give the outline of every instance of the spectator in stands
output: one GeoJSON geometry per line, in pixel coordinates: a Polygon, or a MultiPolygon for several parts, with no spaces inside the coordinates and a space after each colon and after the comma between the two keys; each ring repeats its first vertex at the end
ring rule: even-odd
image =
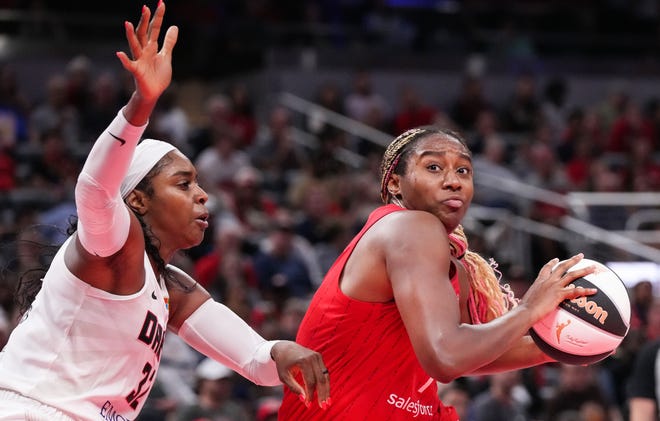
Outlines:
{"type": "Polygon", "coordinates": [[[235,373],[230,369],[214,360],[206,358],[199,363],[196,369],[197,384],[196,388],[198,397],[196,403],[185,406],[178,411],[175,417],[175,421],[197,421],[201,419],[210,420],[244,421],[249,419],[249,414],[244,405],[232,397],[235,373]]]}
{"type": "Polygon", "coordinates": [[[231,100],[225,95],[215,93],[205,100],[203,121],[200,126],[192,129],[189,135],[189,141],[191,152],[191,159],[195,160],[202,151],[213,145],[217,133],[233,132],[236,137],[240,134],[234,129],[230,120],[231,112],[231,100]]]}
{"type": "MultiPolygon", "coordinates": [[[[479,184],[480,180],[493,182],[494,181],[505,187],[505,182],[510,181],[522,183],[520,177],[508,167],[506,160],[507,156],[507,145],[503,139],[497,135],[486,138],[483,153],[475,155],[473,159],[473,165],[475,172],[475,183],[479,184]]],[[[489,207],[501,208],[516,212],[522,209],[523,204],[521,200],[509,191],[504,191],[488,186],[476,190],[473,201],[478,204],[489,207]]]]}
{"type": "Polygon", "coordinates": [[[265,298],[274,302],[280,311],[288,297],[307,297],[313,290],[313,286],[310,267],[296,247],[296,240],[295,227],[289,215],[281,215],[274,219],[269,233],[259,251],[254,257],[254,264],[260,289],[265,298]]]}
{"type": "Polygon", "coordinates": [[[416,88],[410,85],[405,85],[400,88],[399,97],[399,106],[393,118],[393,129],[395,136],[407,130],[416,127],[430,125],[435,121],[437,112],[435,108],[425,103],[416,88]]]}
{"type": "MultiPolygon", "coordinates": [[[[345,112],[344,95],[336,81],[332,80],[326,80],[320,84],[313,100],[318,105],[329,111],[340,114],[344,114],[345,112]]],[[[326,118],[323,111],[311,110],[311,113],[308,118],[306,124],[307,128],[313,133],[317,134],[323,131],[327,124],[326,118]]]]}
{"type": "Polygon", "coordinates": [[[82,114],[85,108],[89,106],[92,95],[92,76],[93,68],[91,60],[88,56],[80,54],[71,59],[67,64],[65,76],[66,78],[66,103],[74,107],[80,115],[82,114]]]}
{"type": "Polygon", "coordinates": [[[643,114],[639,105],[633,101],[629,101],[624,110],[613,122],[609,133],[609,137],[605,152],[617,154],[627,154],[631,149],[633,144],[640,141],[644,141],[648,142],[653,146],[649,149],[653,151],[656,140],[655,128],[651,121],[643,114]]]}
{"type": "Polygon", "coordinates": [[[469,131],[474,129],[479,115],[481,111],[493,108],[490,102],[485,96],[483,90],[483,85],[482,80],[478,77],[466,76],[463,80],[458,96],[453,101],[451,105],[449,114],[451,118],[462,130],[469,131]]]}
{"type": "Polygon", "coordinates": [[[654,154],[652,141],[645,137],[638,137],[632,140],[632,144],[629,147],[629,151],[624,162],[626,166],[625,173],[625,190],[638,192],[649,191],[660,191],[660,158],[654,154]]]}
{"type": "Polygon", "coordinates": [[[258,242],[265,234],[269,227],[270,219],[274,217],[280,206],[273,194],[264,190],[264,174],[257,168],[247,165],[237,170],[232,179],[232,187],[226,190],[221,198],[223,208],[218,216],[221,223],[225,221],[239,225],[248,241],[258,242]]]}
{"type": "Polygon", "coordinates": [[[0,145],[3,149],[7,148],[12,150],[15,145],[26,141],[28,137],[28,118],[30,111],[30,104],[25,94],[19,87],[15,68],[11,64],[5,64],[0,65],[0,145]]]}
{"type": "Polygon", "coordinates": [[[362,69],[355,72],[353,76],[353,89],[346,95],[344,107],[347,116],[362,123],[373,125],[375,127],[383,127],[390,111],[385,98],[377,91],[373,87],[371,74],[367,69],[362,69]],[[382,121],[376,121],[370,119],[375,115],[381,116],[382,121]]]}
{"type": "Polygon", "coordinates": [[[569,86],[567,80],[561,76],[551,77],[544,86],[540,107],[540,117],[548,127],[555,144],[558,142],[561,135],[565,131],[567,116],[568,112],[566,108],[567,97],[569,93],[569,86]]]}
{"type": "Polygon", "coordinates": [[[653,289],[653,285],[650,280],[646,279],[638,282],[630,289],[631,313],[630,329],[644,329],[648,323],[648,311],[653,301],[654,296],[653,289]]]}
{"type": "Polygon", "coordinates": [[[627,81],[617,80],[611,83],[606,94],[606,97],[599,103],[595,105],[601,125],[606,133],[610,132],[615,121],[623,115],[631,99],[629,90],[631,89],[627,81]]]}
{"type": "Polygon", "coordinates": [[[273,397],[264,397],[257,402],[256,421],[277,421],[279,408],[281,405],[281,398],[273,397]]]}
{"type": "Polygon", "coordinates": [[[438,382],[438,394],[443,404],[453,407],[456,411],[457,415],[460,420],[469,420],[468,415],[468,411],[472,398],[470,394],[469,386],[465,384],[466,377],[462,379],[458,379],[446,384],[438,382]]]}
{"type": "Polygon", "coordinates": [[[82,164],[75,154],[76,149],[68,145],[61,131],[56,128],[42,133],[39,151],[29,162],[24,162],[23,165],[29,165],[28,178],[23,181],[25,186],[42,189],[44,193],[42,197],[46,206],[51,206],[55,204],[49,202],[49,197],[61,200],[70,197],[77,179],[82,164]]]}
{"type": "Polygon", "coordinates": [[[467,420],[474,421],[525,421],[531,419],[526,409],[530,403],[530,396],[521,383],[521,371],[515,370],[513,371],[499,373],[488,376],[488,388],[473,398],[469,406],[467,420]]]}
{"type": "Polygon", "coordinates": [[[81,143],[87,147],[93,143],[97,135],[107,126],[107,122],[112,120],[116,114],[116,110],[120,108],[123,103],[122,101],[119,83],[116,75],[112,72],[108,71],[104,71],[95,78],[91,85],[89,103],[81,111],[81,143]]]}
{"type": "Polygon", "coordinates": [[[179,102],[179,93],[180,87],[176,84],[172,84],[164,93],[153,114],[148,136],[165,140],[173,144],[184,153],[187,155],[192,152],[191,148],[188,141],[190,133],[190,124],[188,115],[179,102]]]}
{"type": "Polygon", "coordinates": [[[581,411],[589,408],[584,407],[594,404],[608,415],[605,420],[615,421],[620,419],[620,410],[614,405],[615,399],[607,394],[608,389],[601,381],[598,376],[598,365],[581,366],[558,363],[559,374],[558,381],[550,395],[545,400],[545,411],[543,419],[547,421],[554,421],[562,413],[569,410],[581,411]]]}
{"type": "Polygon", "coordinates": [[[656,421],[660,415],[660,410],[658,390],[660,386],[660,339],[656,339],[648,342],[641,348],[635,360],[634,368],[628,380],[627,397],[628,421],[656,421]]]}
{"type": "Polygon", "coordinates": [[[212,145],[202,150],[194,162],[195,165],[198,170],[200,182],[209,193],[215,196],[219,196],[221,192],[232,188],[234,176],[242,169],[250,166],[250,157],[246,152],[238,148],[238,140],[234,131],[228,130],[218,130],[213,132],[212,145]]]}
{"type": "Polygon", "coordinates": [[[255,139],[258,128],[258,123],[255,116],[253,100],[245,83],[235,83],[228,89],[228,98],[230,102],[230,112],[228,118],[229,123],[235,130],[239,139],[240,148],[247,148],[252,145],[255,139]]]}
{"type": "Polygon", "coordinates": [[[516,79],[513,93],[504,106],[501,113],[502,130],[515,133],[532,133],[537,126],[539,121],[541,106],[536,93],[536,83],[533,75],[527,73],[521,75],[516,79]]]}
{"type": "Polygon", "coordinates": [[[473,133],[467,141],[469,146],[475,155],[482,154],[484,151],[484,146],[490,137],[495,137],[501,139],[503,135],[500,131],[500,125],[499,118],[495,110],[491,108],[486,108],[478,112],[473,133]]]}
{"type": "Polygon", "coordinates": [[[38,144],[44,133],[54,130],[59,130],[69,146],[74,146],[78,144],[80,128],[80,115],[78,110],[68,102],[67,93],[67,79],[59,74],[51,76],[47,81],[46,98],[37,104],[29,118],[29,122],[30,138],[34,144],[38,144]]]}
{"type": "Polygon", "coordinates": [[[304,152],[295,142],[290,112],[282,106],[276,106],[270,112],[268,118],[268,128],[257,140],[256,144],[250,150],[251,164],[263,171],[263,188],[272,193],[280,200],[285,194],[290,184],[300,173],[305,166],[307,158],[304,152]]]}
{"type": "MultiPolygon", "coordinates": [[[[346,95],[344,108],[347,116],[359,122],[376,129],[386,132],[391,132],[390,121],[391,110],[386,100],[383,95],[373,88],[371,73],[367,69],[362,69],[355,72],[353,76],[353,89],[346,95]]],[[[369,140],[362,138],[356,139],[354,150],[363,155],[370,153],[376,147],[369,140]]]]}

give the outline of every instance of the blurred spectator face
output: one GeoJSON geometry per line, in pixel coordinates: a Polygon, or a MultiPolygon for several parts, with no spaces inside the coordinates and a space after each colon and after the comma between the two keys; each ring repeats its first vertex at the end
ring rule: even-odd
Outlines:
{"type": "Polygon", "coordinates": [[[595,381],[594,372],[594,368],[590,366],[584,366],[561,364],[560,375],[560,387],[565,390],[572,391],[581,391],[592,385],[595,381]]]}
{"type": "Polygon", "coordinates": [[[370,95],[372,91],[371,82],[370,78],[368,74],[363,72],[356,76],[355,83],[355,91],[360,94],[366,96],[370,95]]]}
{"type": "Polygon", "coordinates": [[[517,97],[525,99],[529,98],[533,98],[535,94],[535,83],[533,78],[529,76],[524,76],[519,78],[516,82],[515,92],[517,97]]]}
{"type": "Polygon", "coordinates": [[[649,281],[639,281],[633,288],[633,302],[645,306],[650,304],[653,300],[653,294],[652,283],[649,281]]]}
{"type": "Polygon", "coordinates": [[[453,406],[455,409],[460,419],[467,419],[467,411],[470,401],[470,397],[468,393],[464,390],[458,387],[453,386],[449,386],[446,390],[441,392],[441,400],[445,406],[453,406]]]}

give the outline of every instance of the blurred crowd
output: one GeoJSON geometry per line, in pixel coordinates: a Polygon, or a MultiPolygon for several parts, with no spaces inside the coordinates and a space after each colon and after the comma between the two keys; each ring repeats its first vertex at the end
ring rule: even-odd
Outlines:
{"type": "MultiPolygon", "coordinates": [[[[200,182],[209,194],[210,226],[202,244],[177,256],[176,263],[266,338],[294,339],[309,298],[321,281],[323,275],[368,215],[380,203],[378,167],[383,147],[330,125],[325,114],[298,115],[283,106],[269,104],[262,116],[258,93],[239,80],[222,89],[210,89],[198,101],[203,104],[203,115],[192,116],[179,95],[180,86],[174,83],[156,107],[145,136],[172,142],[192,160],[199,172],[200,182]],[[358,165],[343,158],[346,149],[361,157],[358,165]],[[317,147],[299,141],[299,131],[307,132],[317,147]]],[[[540,87],[533,73],[520,73],[508,98],[490,99],[479,77],[466,75],[459,94],[446,109],[424,101],[416,87],[402,86],[394,102],[374,89],[368,69],[354,72],[352,86],[342,86],[336,81],[319,81],[317,95],[310,100],[330,110],[394,136],[413,126],[441,124],[464,134],[473,153],[476,177],[497,177],[516,180],[554,192],[585,191],[660,191],[660,99],[653,96],[641,103],[631,98],[623,85],[604,93],[601,101],[586,107],[567,107],[570,85],[562,78],[551,78],[540,87]]],[[[17,320],[12,294],[22,273],[49,264],[47,245],[60,245],[75,214],[72,189],[90,146],[134,89],[126,76],[95,68],[87,58],[80,56],[44,82],[41,98],[27,98],[10,64],[0,67],[0,236],[2,240],[0,290],[0,348],[17,320]]],[[[626,383],[640,345],[660,337],[660,301],[654,298],[651,279],[630,289],[634,315],[630,332],[617,352],[598,364],[589,367],[554,364],[493,376],[463,378],[440,388],[444,401],[471,413],[465,420],[536,420],[619,421],[626,415],[626,383]]],[[[280,389],[256,387],[220,365],[204,359],[175,336],[167,336],[158,379],[141,420],[275,420],[280,389]]],[[[555,225],[567,210],[544,203],[522,203],[512,196],[477,187],[474,203],[524,214],[534,220],[555,225]]],[[[532,247],[535,269],[554,257],[568,257],[561,243],[538,239],[532,247]]],[[[537,273],[526,273],[514,264],[499,268],[520,296],[537,273]]],[[[592,222],[609,230],[621,229],[626,217],[619,208],[592,215],[592,222]]],[[[486,257],[494,255],[477,232],[470,232],[471,246],[486,257]]]]}

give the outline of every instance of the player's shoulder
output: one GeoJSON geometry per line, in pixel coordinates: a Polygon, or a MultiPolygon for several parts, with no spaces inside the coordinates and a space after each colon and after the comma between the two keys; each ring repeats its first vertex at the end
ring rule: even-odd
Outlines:
{"type": "Polygon", "coordinates": [[[190,285],[195,283],[195,280],[187,272],[180,268],[171,264],[167,264],[167,268],[170,272],[170,273],[176,280],[185,285],[190,285]]]}
{"type": "Polygon", "coordinates": [[[436,238],[440,235],[446,235],[446,231],[441,221],[435,216],[429,212],[414,210],[404,210],[406,211],[394,212],[385,216],[374,225],[372,232],[384,242],[392,241],[396,244],[401,244],[407,240],[414,241],[428,237],[436,238]]]}
{"type": "Polygon", "coordinates": [[[430,212],[418,210],[410,210],[406,209],[398,212],[393,212],[383,217],[382,219],[386,226],[392,228],[396,228],[410,230],[423,230],[435,226],[439,227],[443,225],[440,220],[430,212]]]}

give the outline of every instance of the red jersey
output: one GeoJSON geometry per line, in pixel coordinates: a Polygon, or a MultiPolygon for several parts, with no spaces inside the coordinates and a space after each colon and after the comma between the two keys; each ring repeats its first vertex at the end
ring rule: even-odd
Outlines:
{"type": "Polygon", "coordinates": [[[371,226],[385,215],[403,209],[395,205],[387,205],[378,208],[371,213],[366,224],[346,248],[331,267],[313,298],[299,329],[296,342],[321,353],[330,374],[332,404],[324,411],[314,403],[308,409],[298,396],[285,387],[284,399],[279,412],[279,420],[330,420],[334,421],[375,420],[457,420],[452,408],[443,407],[438,397],[436,381],[425,372],[418,361],[394,300],[386,303],[374,303],[355,300],[345,295],[339,288],[339,280],[348,259],[360,239],[371,226]]]}

